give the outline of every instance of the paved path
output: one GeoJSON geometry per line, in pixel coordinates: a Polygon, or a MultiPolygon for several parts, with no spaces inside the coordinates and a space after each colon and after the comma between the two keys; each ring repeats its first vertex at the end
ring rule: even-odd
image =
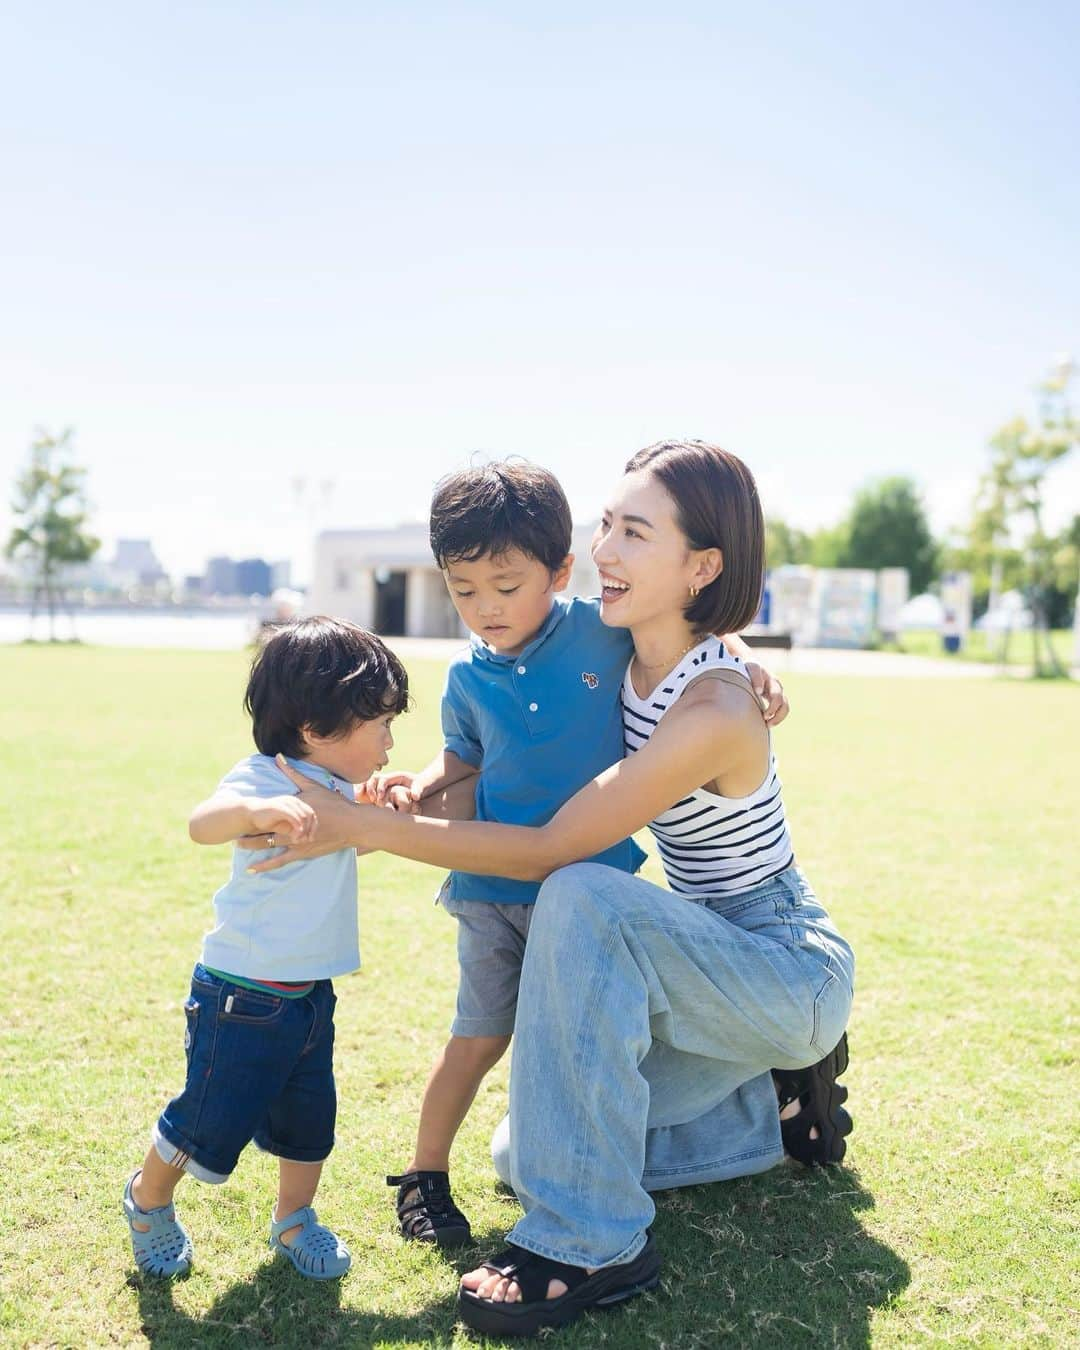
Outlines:
{"type": "MultiPolygon", "coordinates": [[[[1030,667],[1024,665],[1003,667],[994,664],[910,655],[894,652],[817,648],[757,648],[769,669],[778,674],[801,673],[832,676],[836,675],[921,678],[932,677],[982,679],[1007,675],[1025,679],[1030,673],[1030,667]]],[[[387,638],[390,645],[404,658],[447,660],[465,645],[461,639],[398,638],[387,638]]],[[[1080,677],[1080,669],[1073,674],[1080,677]]]]}

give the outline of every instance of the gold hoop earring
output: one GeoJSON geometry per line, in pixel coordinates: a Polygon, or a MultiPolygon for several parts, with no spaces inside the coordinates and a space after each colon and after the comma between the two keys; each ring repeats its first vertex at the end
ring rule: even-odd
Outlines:
{"type": "Polygon", "coordinates": [[[689,590],[691,598],[697,598],[700,593],[699,589],[695,586],[690,586],[689,590]]]}

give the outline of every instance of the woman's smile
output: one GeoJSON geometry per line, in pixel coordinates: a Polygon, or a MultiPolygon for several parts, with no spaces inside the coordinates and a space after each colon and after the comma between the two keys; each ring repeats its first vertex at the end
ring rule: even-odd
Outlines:
{"type": "Polygon", "coordinates": [[[614,604],[626,596],[631,588],[629,583],[614,577],[602,570],[600,574],[602,602],[606,605],[614,604]]]}

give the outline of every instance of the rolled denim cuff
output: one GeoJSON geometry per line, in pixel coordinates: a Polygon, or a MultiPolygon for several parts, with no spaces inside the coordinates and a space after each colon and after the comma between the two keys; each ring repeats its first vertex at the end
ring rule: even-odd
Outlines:
{"type": "Polygon", "coordinates": [[[213,1171],[197,1161],[188,1150],[175,1144],[162,1133],[160,1124],[156,1124],[152,1132],[152,1144],[159,1157],[168,1165],[180,1169],[206,1184],[219,1185],[227,1181],[230,1174],[213,1171]]]}

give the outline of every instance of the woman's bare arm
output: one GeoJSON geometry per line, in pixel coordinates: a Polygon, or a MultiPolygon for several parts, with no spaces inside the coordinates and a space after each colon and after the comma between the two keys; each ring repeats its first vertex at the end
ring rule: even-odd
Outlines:
{"type": "Polygon", "coordinates": [[[329,849],[352,846],[385,851],[449,869],[529,880],[540,880],[562,865],[592,856],[638,830],[678,800],[765,749],[767,739],[760,713],[744,692],[715,682],[689,691],[636,754],[610,767],[572,797],[546,826],[532,828],[483,822],[432,819],[350,804],[342,798],[310,786],[310,780],[290,773],[302,796],[318,811],[320,845],[291,848],[276,858],[258,864],[254,870],[265,871],[329,849]]]}

